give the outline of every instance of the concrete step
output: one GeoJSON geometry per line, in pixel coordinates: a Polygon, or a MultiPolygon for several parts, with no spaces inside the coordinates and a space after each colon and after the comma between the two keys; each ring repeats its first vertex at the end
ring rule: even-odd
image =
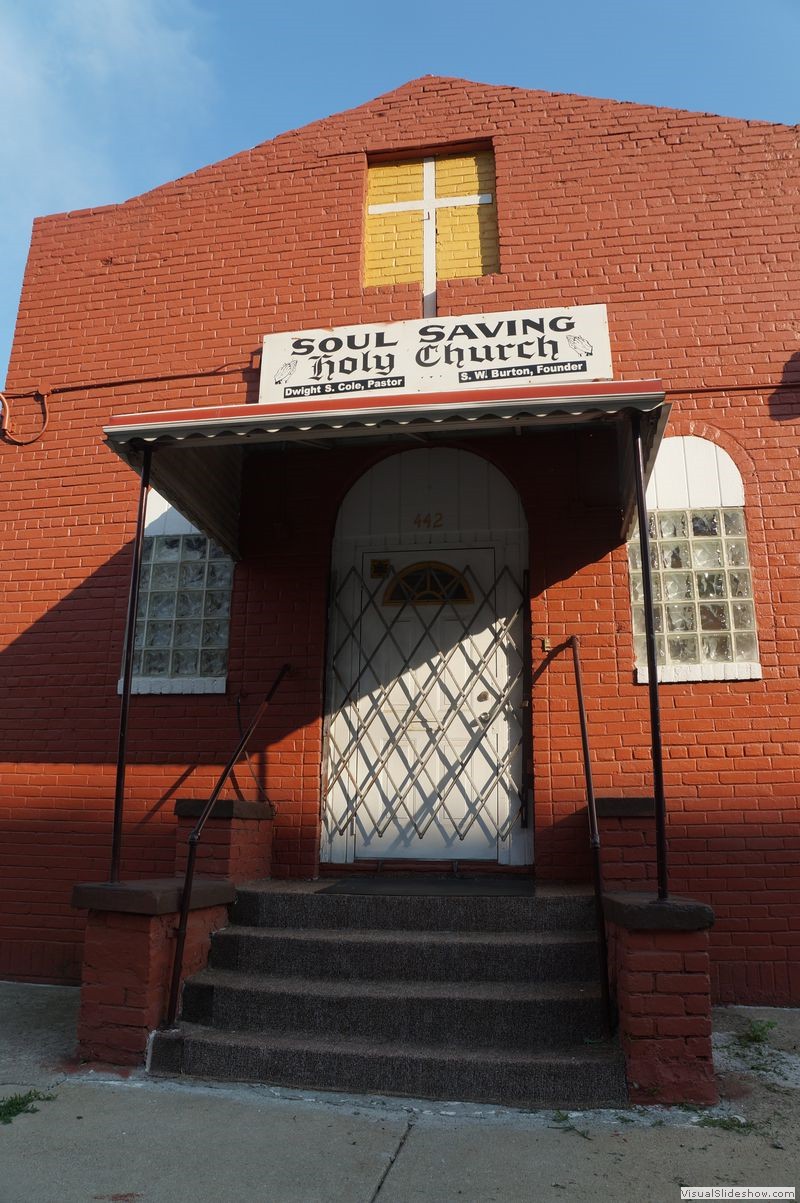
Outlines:
{"type": "Polygon", "coordinates": [[[529,896],[489,896],[327,894],[320,883],[307,883],[305,888],[282,888],[277,882],[263,882],[240,887],[232,912],[232,921],[238,925],[283,928],[449,931],[460,932],[529,932],[594,929],[594,896],[590,889],[546,887],[529,896]]]}
{"type": "Polygon", "coordinates": [[[406,1042],[451,1047],[455,1040],[462,1049],[490,1045],[527,1052],[563,1047],[604,1036],[599,986],[594,983],[519,983],[341,980],[260,975],[207,969],[186,982],[183,995],[182,1019],[231,1031],[268,1031],[341,1038],[357,1033],[364,1040],[406,1042]]]}
{"type": "Polygon", "coordinates": [[[214,968],[291,976],[306,976],[319,978],[424,980],[431,981],[517,981],[525,983],[547,980],[597,980],[599,972],[596,934],[592,931],[490,932],[455,933],[451,932],[312,929],[298,930],[233,925],[216,933],[212,939],[211,964],[214,968]]]}
{"type": "Polygon", "coordinates": [[[590,889],[549,887],[529,894],[504,882],[338,882],[332,893],[324,882],[251,883],[239,889],[231,926],[213,936],[210,967],[185,982],[181,1026],[174,1032],[155,1035],[152,1070],[319,1088],[494,1102],[528,1106],[617,1106],[625,1100],[624,1070],[617,1050],[606,1043],[599,979],[593,894],[590,889]]]}
{"type": "Polygon", "coordinates": [[[557,1052],[520,1052],[484,1045],[471,1049],[425,1045],[422,1041],[373,1043],[364,1038],[340,1037],[333,1041],[314,1035],[299,1036],[270,1031],[254,1034],[217,1032],[184,1023],[174,1032],[157,1032],[151,1052],[150,1070],[154,1073],[175,1074],[239,1081],[257,1081],[303,1088],[491,1103],[511,1106],[577,1108],[622,1106],[626,1101],[624,1066],[617,1048],[606,1044],[557,1052]]]}

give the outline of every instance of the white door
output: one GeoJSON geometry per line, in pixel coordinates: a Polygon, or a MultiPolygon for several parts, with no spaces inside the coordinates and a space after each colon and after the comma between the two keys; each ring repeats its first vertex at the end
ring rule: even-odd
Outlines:
{"type": "MultiPolygon", "coordinates": [[[[525,826],[522,795],[523,586],[520,561],[522,540],[509,538],[507,528],[492,546],[488,521],[455,532],[442,495],[431,511],[443,520],[433,531],[414,525],[403,539],[402,516],[385,519],[389,534],[340,541],[333,588],[329,645],[328,724],[322,858],[334,861],[383,858],[527,863],[530,859],[530,828],[525,826]]],[[[464,475],[463,453],[446,451],[404,464],[396,496],[408,498],[421,488],[430,508],[431,489],[447,490],[448,467],[457,456],[459,472],[464,475]],[[422,484],[412,475],[428,468],[422,484]]],[[[365,508],[361,502],[350,511],[363,523],[365,508]]]]}
{"type": "Polygon", "coordinates": [[[355,816],[355,857],[498,859],[498,779],[495,770],[501,747],[507,749],[511,730],[507,710],[497,696],[505,684],[499,670],[500,656],[495,637],[494,549],[475,549],[437,553],[436,559],[420,559],[418,552],[364,553],[363,578],[368,581],[378,569],[384,580],[361,623],[361,688],[358,703],[360,733],[357,775],[361,803],[355,816]]]}

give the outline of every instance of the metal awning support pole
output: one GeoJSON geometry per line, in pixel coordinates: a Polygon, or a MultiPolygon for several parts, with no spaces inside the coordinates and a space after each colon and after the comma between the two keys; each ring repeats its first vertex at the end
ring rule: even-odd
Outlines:
{"type": "Polygon", "coordinates": [[[133,550],[124,646],[122,691],[121,696],[113,821],[111,862],[109,880],[113,882],[119,881],[127,756],[128,718],[132,685],[136,619],[137,615],[147,497],[149,489],[152,450],[150,446],[144,446],[138,503],[136,527],[133,550]]]}
{"type": "Polygon", "coordinates": [[[663,770],[663,750],[658,685],[656,642],[654,620],[652,576],[644,474],[644,456],[640,414],[634,411],[631,416],[633,462],[642,568],[642,575],[651,731],[652,770],[655,805],[658,897],[662,901],[669,897],[667,863],[666,810],[663,770]]]}

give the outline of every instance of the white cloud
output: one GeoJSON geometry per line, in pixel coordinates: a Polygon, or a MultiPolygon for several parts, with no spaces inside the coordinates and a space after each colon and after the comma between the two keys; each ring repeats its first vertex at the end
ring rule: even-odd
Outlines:
{"type": "Polygon", "coordinates": [[[206,19],[191,0],[28,0],[23,4],[0,0],[0,108],[4,112],[0,156],[0,377],[8,353],[32,218],[39,214],[114,202],[154,186],[188,168],[181,154],[204,119],[214,92],[214,77],[198,48],[206,19]]]}
{"type": "Polygon", "coordinates": [[[72,70],[83,73],[87,86],[102,90],[123,88],[127,102],[153,109],[167,100],[188,113],[202,96],[208,69],[194,48],[198,26],[205,18],[188,0],[55,0],[49,8],[54,17],[54,39],[67,45],[72,70]]]}

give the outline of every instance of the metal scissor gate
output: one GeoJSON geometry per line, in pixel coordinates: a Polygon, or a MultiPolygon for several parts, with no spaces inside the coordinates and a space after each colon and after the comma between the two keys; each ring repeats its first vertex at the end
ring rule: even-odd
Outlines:
{"type": "Polygon", "coordinates": [[[494,547],[427,550],[436,558],[423,559],[424,549],[373,552],[368,549],[333,587],[330,620],[326,781],[325,785],[323,855],[335,862],[368,857],[507,860],[512,831],[522,816],[523,731],[520,712],[523,693],[526,589],[507,566],[496,571],[494,547]]]}

